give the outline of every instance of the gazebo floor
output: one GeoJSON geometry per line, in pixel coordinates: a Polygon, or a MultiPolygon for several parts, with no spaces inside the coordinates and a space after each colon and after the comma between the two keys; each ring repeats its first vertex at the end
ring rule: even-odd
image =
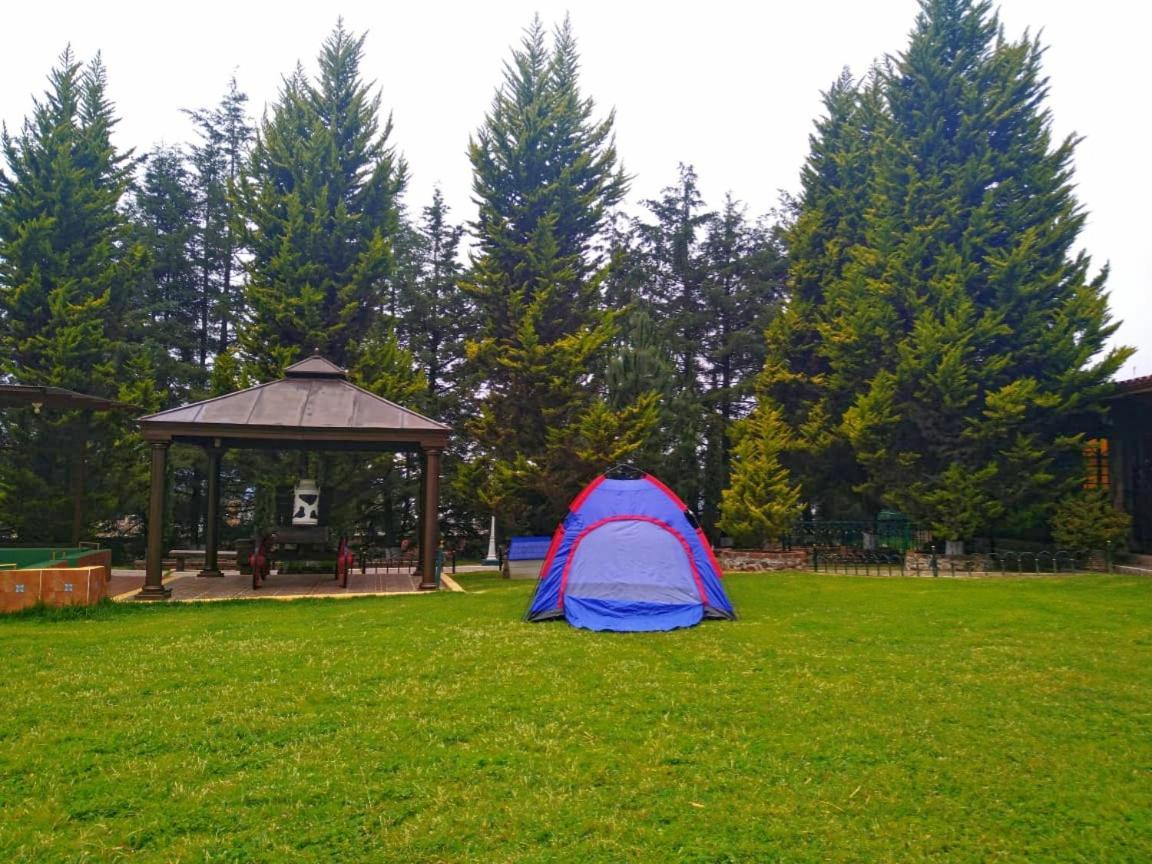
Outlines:
{"type": "MultiPolygon", "coordinates": [[[[419,592],[420,575],[415,571],[406,571],[370,569],[366,574],[357,571],[350,575],[347,588],[343,588],[328,574],[293,574],[279,575],[274,572],[261,588],[253,590],[250,576],[231,571],[220,577],[198,577],[194,571],[172,573],[164,579],[164,584],[172,590],[171,601],[203,601],[241,599],[286,599],[306,597],[342,597],[433,592],[419,592]]],[[[143,583],[143,570],[114,570],[107,595],[116,601],[131,601],[143,583]]],[[[446,575],[442,580],[442,589],[460,591],[459,586],[446,575]]]]}

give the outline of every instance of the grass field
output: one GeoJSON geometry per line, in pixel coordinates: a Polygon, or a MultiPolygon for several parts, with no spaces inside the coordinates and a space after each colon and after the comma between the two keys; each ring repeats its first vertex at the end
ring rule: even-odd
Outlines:
{"type": "Polygon", "coordinates": [[[557,624],[520,623],[532,585],[461,576],[469,594],[351,600],[101,608],[87,617],[48,614],[0,621],[0,861],[265,862],[987,862],[1146,862],[1152,860],[1152,579],[1100,577],[970,581],[737,574],[726,582],[741,619],[663,634],[592,634],[557,624]]]}

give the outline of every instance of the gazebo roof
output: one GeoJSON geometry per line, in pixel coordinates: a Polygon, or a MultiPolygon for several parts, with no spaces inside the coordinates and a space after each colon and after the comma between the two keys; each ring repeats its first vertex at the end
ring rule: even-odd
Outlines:
{"type": "Polygon", "coordinates": [[[136,406],[59,387],[34,385],[0,384],[0,406],[30,406],[38,409],[42,407],[64,410],[108,411],[113,410],[139,410],[136,406]]]}
{"type": "Polygon", "coordinates": [[[142,417],[140,423],[144,438],[151,441],[176,440],[202,444],[205,439],[218,439],[226,446],[260,446],[260,442],[282,446],[354,449],[398,449],[446,446],[450,428],[350,383],[346,371],[317,354],[286,368],[284,378],[222,396],[142,417]]]}

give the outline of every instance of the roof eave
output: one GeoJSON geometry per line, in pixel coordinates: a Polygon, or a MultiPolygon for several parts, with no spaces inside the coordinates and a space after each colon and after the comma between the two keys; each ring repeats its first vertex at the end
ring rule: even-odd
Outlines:
{"type": "Polygon", "coordinates": [[[146,442],[161,443],[190,439],[197,440],[226,439],[235,446],[243,446],[242,442],[272,442],[303,445],[313,444],[372,445],[411,446],[425,448],[446,447],[452,434],[448,428],[428,429],[405,429],[381,428],[357,429],[326,427],[286,427],[237,424],[140,421],[141,433],[146,442]]]}

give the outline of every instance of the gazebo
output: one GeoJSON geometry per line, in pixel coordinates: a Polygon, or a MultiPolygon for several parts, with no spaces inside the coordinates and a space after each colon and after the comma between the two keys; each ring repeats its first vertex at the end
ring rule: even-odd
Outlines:
{"type": "MultiPolygon", "coordinates": [[[[7,407],[30,407],[39,415],[43,409],[58,411],[107,412],[114,411],[140,411],[136,406],[118,401],[90,395],[59,387],[44,385],[0,384],[0,409],[7,407]]],[[[85,458],[87,442],[82,434],[73,444],[71,457],[72,463],[71,491],[73,502],[73,516],[71,534],[72,546],[78,545],[83,534],[85,501],[85,458]]]]}
{"type": "Polygon", "coordinates": [[[439,464],[450,435],[450,428],[351,384],[345,371],[317,354],[287,368],[284,378],[211,399],[140,418],[141,432],[151,451],[151,479],[145,580],[137,600],[166,600],[172,592],[162,584],[162,525],[165,509],[167,453],[173,443],[203,447],[208,457],[204,575],[218,574],[219,480],[222,454],[229,449],[272,449],[419,452],[422,466],[420,522],[421,564],[420,589],[436,589],[434,566],[438,537],[439,464]]]}
{"type": "Polygon", "coordinates": [[[77,410],[102,411],[139,409],[129,404],[85,394],[59,387],[42,385],[0,384],[0,406],[31,406],[38,414],[43,407],[60,410],[77,410]]]}

